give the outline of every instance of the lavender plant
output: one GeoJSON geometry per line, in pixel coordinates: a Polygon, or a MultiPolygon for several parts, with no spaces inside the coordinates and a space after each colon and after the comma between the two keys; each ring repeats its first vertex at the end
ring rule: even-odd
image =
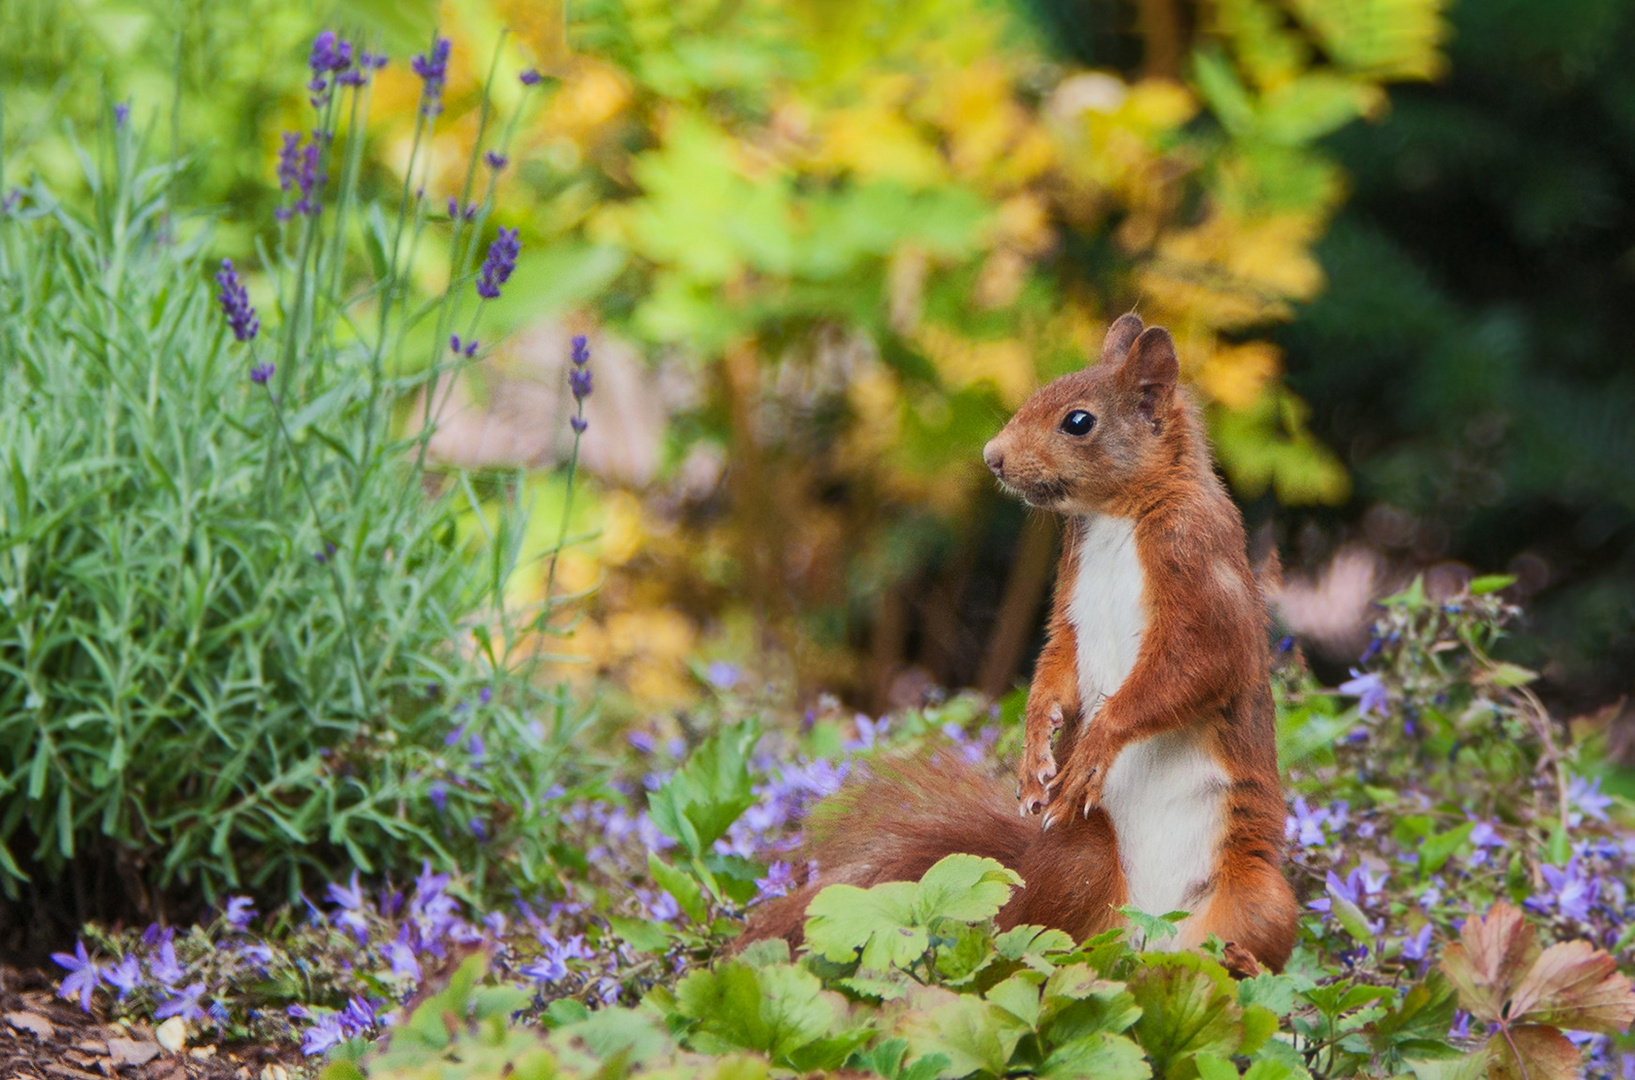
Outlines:
{"type": "Polygon", "coordinates": [[[519,560],[522,512],[509,482],[487,485],[432,471],[426,452],[437,405],[461,370],[477,359],[481,305],[503,287],[517,256],[516,230],[502,230],[477,269],[497,165],[509,152],[485,107],[456,216],[444,219],[426,190],[450,44],[438,37],[413,65],[424,81],[417,133],[400,191],[383,205],[359,180],[372,78],[387,59],[327,31],[310,49],[308,127],[285,134],[275,168],[284,196],[258,279],[227,260],[208,270],[209,231],[170,202],[171,165],[149,162],[143,137],[123,115],[84,158],[90,205],[69,205],[38,183],[10,202],[0,224],[0,465],[7,476],[0,514],[0,885],[34,909],[73,918],[129,915],[128,899],[162,920],[240,891],[272,900],[350,871],[403,876],[423,863],[461,871],[472,893],[553,890],[563,754],[584,716],[563,691],[535,686],[522,636],[537,613],[508,607],[503,586],[519,560]],[[406,270],[440,232],[449,240],[450,285],[442,296],[420,296],[406,270]],[[66,871],[117,867],[103,894],[55,892],[66,871]],[[460,325],[462,347],[416,362],[429,324],[441,343],[460,325]],[[421,424],[403,424],[414,400],[425,403],[421,424]]]}

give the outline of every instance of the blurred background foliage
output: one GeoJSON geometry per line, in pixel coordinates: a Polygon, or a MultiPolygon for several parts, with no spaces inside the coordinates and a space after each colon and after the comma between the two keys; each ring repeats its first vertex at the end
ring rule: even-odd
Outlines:
{"type": "MultiPolygon", "coordinates": [[[[6,0],[0,27],[5,183],[35,171],[62,187],[74,181],[71,130],[96,124],[101,107],[124,100],[149,138],[188,158],[185,198],[219,208],[217,246],[249,258],[271,227],[279,133],[307,124],[306,96],[290,89],[315,29],[335,23],[378,38],[395,57],[374,88],[377,131],[364,194],[394,193],[408,158],[418,89],[405,61],[439,27],[455,44],[427,194],[457,195],[491,61],[501,109],[517,104],[521,70],[542,70],[547,90],[523,116],[497,191],[499,223],[522,228],[524,256],[494,321],[516,332],[509,346],[454,394],[433,444],[444,461],[469,467],[533,464],[540,495],[562,482],[565,336],[589,331],[598,365],[584,460],[599,482],[573,524],[597,541],[562,558],[557,587],[598,593],[561,647],[564,671],[606,676],[632,707],[682,707],[724,680],[839,691],[870,709],[918,701],[930,687],[973,684],[997,694],[1025,673],[1053,566],[1055,525],[1001,499],[980,466],[979,447],[1034,386],[1085,361],[1110,317],[1132,308],[1175,331],[1228,478],[1254,523],[1269,522],[1308,580],[1289,610],[1357,629],[1393,573],[1459,558],[1486,569],[1518,563],[1542,613],[1532,649],[1562,683],[1599,703],[1626,685],[1632,604],[1630,446],[1617,418],[1632,390],[1617,353],[1629,271],[1623,234],[1635,91],[1616,63],[1630,5],[1604,0],[1457,5],[1418,0],[577,0],[206,4],[201,0],[6,0]],[[1318,572],[1356,540],[1376,559],[1351,594],[1318,572]]],[[[532,526],[543,548],[561,527],[543,496],[532,526]]],[[[524,572],[511,587],[536,598],[543,576],[524,572]]],[[[420,276],[430,291],[444,272],[429,252],[420,276]]]]}

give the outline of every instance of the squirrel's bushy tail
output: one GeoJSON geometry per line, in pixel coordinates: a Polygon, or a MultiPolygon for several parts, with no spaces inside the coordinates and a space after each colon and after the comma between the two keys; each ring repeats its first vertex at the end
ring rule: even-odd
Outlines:
{"type": "Polygon", "coordinates": [[[1003,781],[944,752],[928,760],[871,763],[869,772],[818,806],[808,825],[809,839],[802,855],[817,862],[817,875],[787,896],[756,907],[738,944],[783,937],[793,949],[802,941],[806,906],[821,888],[841,883],[865,887],[889,881],[916,881],[946,854],[965,853],[991,858],[1017,872],[1026,882],[997,917],[1001,929],[1030,923],[1061,929],[1081,939],[1111,926],[1123,889],[1111,824],[1101,810],[1042,832],[1039,818],[1022,818],[1003,781]]]}

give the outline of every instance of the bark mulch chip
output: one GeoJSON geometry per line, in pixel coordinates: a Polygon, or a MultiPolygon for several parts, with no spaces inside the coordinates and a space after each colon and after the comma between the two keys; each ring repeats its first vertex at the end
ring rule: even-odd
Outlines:
{"type": "Polygon", "coordinates": [[[161,1046],[152,1027],[139,1023],[103,1021],[95,1011],[89,1014],[55,996],[55,984],[42,972],[0,967],[0,1080],[272,1080],[295,1080],[306,1073],[297,1055],[288,1048],[251,1045],[220,1045],[210,1042],[202,1031],[190,1030],[187,1045],[175,1054],[161,1046]]]}

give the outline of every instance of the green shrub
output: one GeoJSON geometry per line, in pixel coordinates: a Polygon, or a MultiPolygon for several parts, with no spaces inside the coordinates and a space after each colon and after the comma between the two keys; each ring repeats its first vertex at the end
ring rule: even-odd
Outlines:
{"type": "MultiPolygon", "coordinates": [[[[392,417],[448,369],[435,360],[421,376],[394,380],[386,374],[405,341],[409,292],[396,257],[428,228],[420,206],[396,218],[360,207],[372,228],[375,281],[348,283],[346,251],[358,156],[338,137],[324,165],[342,174],[332,210],[290,217],[268,259],[280,297],[259,340],[238,344],[211,298],[208,230],[178,218],[166,201],[170,167],[145,165],[133,126],[123,121],[85,163],[93,205],[77,211],[37,186],[0,221],[0,677],[0,882],[14,897],[24,877],[55,879],[75,861],[118,866],[127,881],[213,899],[229,888],[289,891],[349,864],[370,873],[455,864],[482,885],[540,883],[548,875],[552,785],[574,721],[564,699],[532,690],[513,647],[518,627],[501,600],[522,533],[508,478],[429,477],[420,436],[404,437],[392,417]],[[277,362],[266,386],[251,382],[251,365],[277,362]]],[[[467,290],[481,217],[462,239],[449,293],[467,290]]],[[[459,311],[452,295],[426,305],[440,327],[459,311]]],[[[316,122],[333,131],[343,90],[316,122]]]]}

